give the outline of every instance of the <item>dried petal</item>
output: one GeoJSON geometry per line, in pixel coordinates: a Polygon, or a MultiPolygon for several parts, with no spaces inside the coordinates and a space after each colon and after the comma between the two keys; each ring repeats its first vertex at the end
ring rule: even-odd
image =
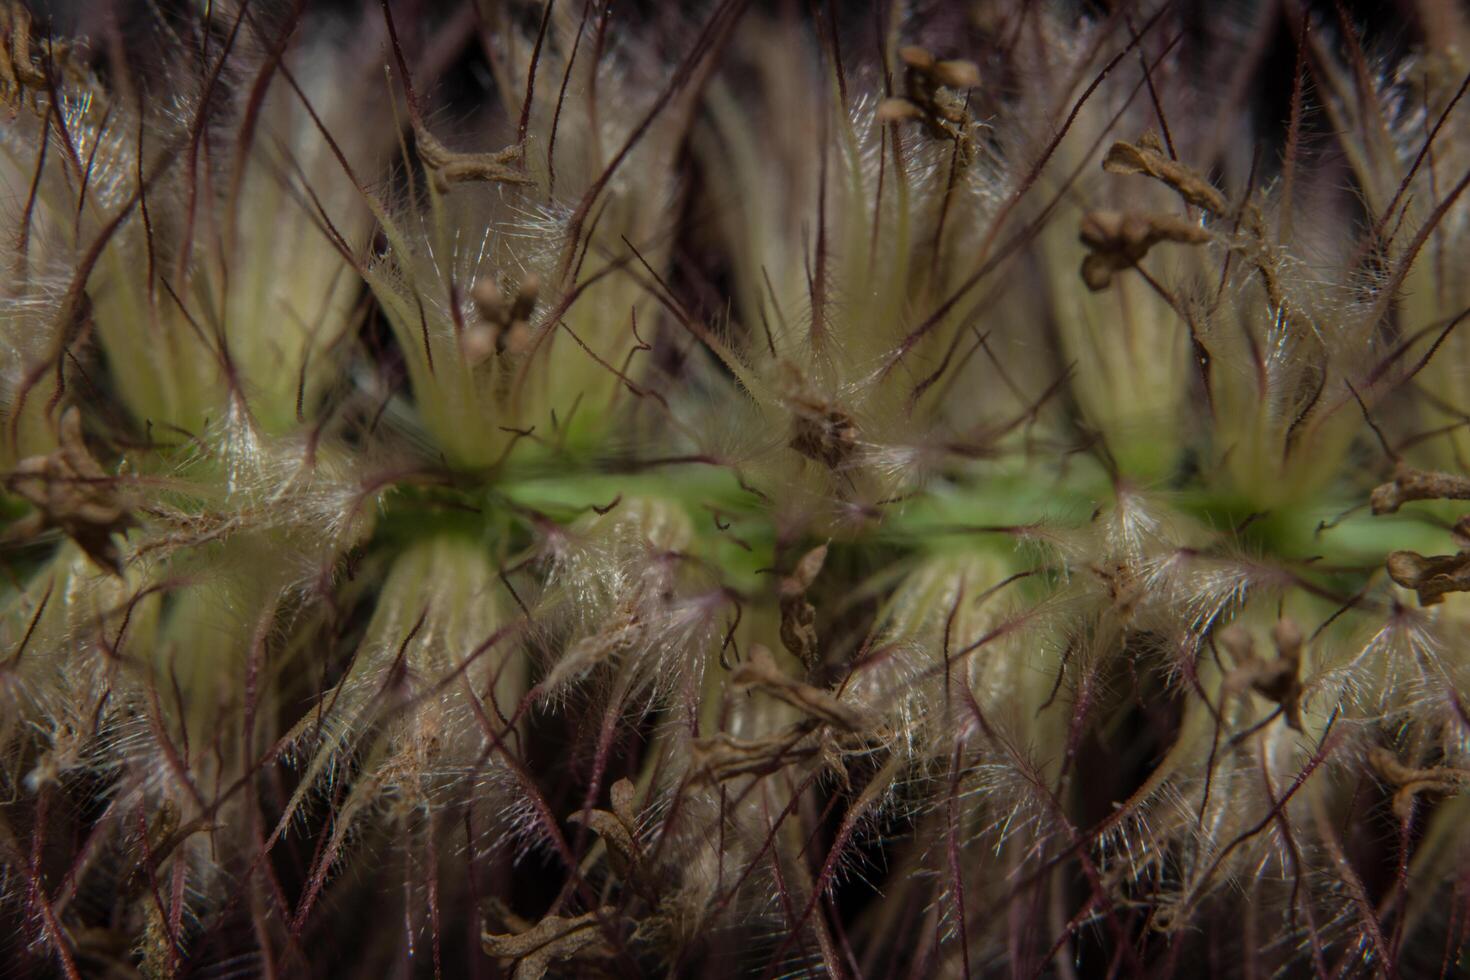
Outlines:
{"type": "Polygon", "coordinates": [[[46,88],[46,75],[33,64],[30,50],[31,34],[31,14],[21,3],[7,4],[0,11],[0,27],[5,28],[9,36],[9,45],[0,45],[0,94],[18,98],[23,88],[41,90],[46,88]]]}
{"type": "Polygon", "coordinates": [[[1470,552],[1461,552],[1455,555],[1435,556],[1424,556],[1412,551],[1397,551],[1389,554],[1386,565],[1389,576],[1399,585],[1416,591],[1421,605],[1426,606],[1441,602],[1444,595],[1453,592],[1470,591],[1470,552]]]}
{"type": "Polygon", "coordinates": [[[946,60],[934,66],[931,73],[932,77],[940,84],[953,89],[967,89],[979,86],[981,80],[978,66],[973,62],[965,60],[946,60]]]}
{"type": "Polygon", "coordinates": [[[875,118],[880,123],[891,123],[922,119],[925,111],[918,105],[905,98],[897,97],[890,97],[883,100],[879,104],[875,118]]]}
{"type": "Polygon", "coordinates": [[[606,959],[617,953],[606,938],[602,929],[605,922],[615,922],[616,908],[605,906],[597,910],[572,918],[550,915],[543,918],[532,928],[515,933],[497,935],[482,931],[482,947],[488,955],[505,960],[518,960],[513,975],[516,980],[538,980],[546,974],[551,964],[576,960],[606,959]]]}
{"type": "Polygon", "coordinates": [[[1227,677],[1227,687],[1238,692],[1247,688],[1282,707],[1287,726],[1297,731],[1303,731],[1300,707],[1300,700],[1303,690],[1299,675],[1302,638],[1299,628],[1291,620],[1281,619],[1273,628],[1273,638],[1278,654],[1274,660],[1268,661],[1256,655],[1252,636],[1239,626],[1232,626],[1220,632],[1218,642],[1230,654],[1236,665],[1227,677]]]}
{"type": "Polygon", "coordinates": [[[1464,792],[1470,785],[1470,771],[1450,767],[1414,768],[1403,764],[1393,753],[1382,747],[1376,747],[1370,751],[1370,760],[1384,780],[1397,788],[1393,801],[1394,814],[1401,820],[1411,819],[1415,795],[1428,792],[1451,794],[1464,792]]]}
{"type": "Polygon", "coordinates": [[[621,779],[611,787],[612,811],[595,809],[570,815],[568,821],[584,824],[602,838],[608,847],[614,869],[618,874],[627,877],[637,873],[642,858],[637,838],[633,798],[635,791],[630,780],[621,779]]]}
{"type": "Polygon", "coordinates": [[[827,546],[823,545],[808,552],[798,563],[793,573],[781,581],[779,601],[781,617],[780,634],[784,647],[803,662],[810,672],[819,662],[819,646],[815,626],[815,609],[805,598],[806,592],[820,571],[827,553],[827,546]]]}
{"type": "Polygon", "coordinates": [[[751,739],[741,739],[722,732],[708,738],[696,739],[692,745],[693,768],[704,780],[716,784],[741,775],[767,775],[797,761],[809,758],[816,754],[818,747],[813,741],[803,745],[813,730],[813,724],[807,722],[794,725],[778,733],[751,739]]]}
{"type": "Polygon", "coordinates": [[[767,648],[755,643],[751,649],[751,656],[732,673],[731,680],[738,687],[759,689],[836,728],[847,731],[860,731],[864,726],[866,721],[861,712],[841,702],[829,692],[792,679],[779,669],[767,648]]]}
{"type": "Polygon", "coordinates": [[[1218,216],[1226,214],[1230,209],[1225,197],[1212,185],[1192,169],[1164,155],[1155,143],[1144,139],[1137,145],[1121,141],[1115,142],[1106,154],[1103,163],[1104,170],[1117,174],[1146,174],[1162,182],[1174,190],[1187,202],[1218,216]]]}
{"type": "Polygon", "coordinates": [[[122,575],[121,553],[112,536],[136,525],[128,505],[116,491],[116,478],[108,475],[91,455],[83,440],[79,410],[72,406],[61,416],[59,432],[59,448],[49,455],[29,457],[19,462],[5,484],[38,509],[37,528],[56,527],[72,538],[94,562],[117,575],[122,575]]]}
{"type": "Polygon", "coordinates": [[[1114,273],[1137,265],[1154,245],[1166,241],[1188,244],[1200,244],[1210,240],[1209,233],[1195,223],[1175,215],[1109,211],[1092,211],[1083,216],[1079,238],[1090,250],[1082,265],[1082,277],[1091,290],[1099,291],[1110,286],[1114,273]]]}
{"type": "Polygon", "coordinates": [[[452,184],[463,182],[494,182],[514,184],[529,184],[533,181],[516,167],[522,159],[522,146],[514,144],[494,153],[466,153],[451,151],[424,128],[416,126],[414,131],[419,157],[426,169],[431,172],[436,188],[442,192],[447,191],[452,184]]]}
{"type": "Polygon", "coordinates": [[[1395,513],[1404,503],[1421,500],[1445,499],[1454,500],[1470,500],[1470,479],[1447,473],[1419,470],[1400,462],[1396,468],[1393,481],[1376,487],[1370,497],[1372,512],[1376,515],[1395,513]]]}

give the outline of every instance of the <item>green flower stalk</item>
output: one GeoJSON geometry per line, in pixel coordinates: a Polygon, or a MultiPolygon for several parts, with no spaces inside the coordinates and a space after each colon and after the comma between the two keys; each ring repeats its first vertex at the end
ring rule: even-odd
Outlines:
{"type": "Polygon", "coordinates": [[[1467,19],[1427,0],[1390,42],[1363,5],[978,3],[640,6],[505,0],[446,5],[267,3],[24,6],[0,6],[0,698],[0,960],[24,976],[836,976],[1454,976],[1470,968],[1470,472],[1465,387],[1467,19]]]}

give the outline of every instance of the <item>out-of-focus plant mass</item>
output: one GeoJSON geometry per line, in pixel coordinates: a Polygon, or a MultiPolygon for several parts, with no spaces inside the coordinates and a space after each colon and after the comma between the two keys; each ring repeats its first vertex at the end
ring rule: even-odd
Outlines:
{"type": "Polygon", "coordinates": [[[1270,977],[1455,977],[1470,969],[1470,22],[1459,3],[868,0],[792,2],[162,0],[0,3],[0,974],[21,977],[1270,977]]]}

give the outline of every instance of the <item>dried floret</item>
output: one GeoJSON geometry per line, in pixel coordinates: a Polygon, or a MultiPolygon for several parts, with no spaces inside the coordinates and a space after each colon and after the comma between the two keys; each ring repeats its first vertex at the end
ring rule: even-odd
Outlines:
{"type": "Polygon", "coordinates": [[[791,725],[783,731],[754,738],[741,738],[722,732],[707,738],[696,739],[691,746],[693,769],[700,777],[716,784],[744,775],[764,776],[778,771],[796,762],[813,758],[820,748],[811,736],[815,728],[815,719],[791,725]]]}
{"type": "Polygon", "coordinates": [[[33,505],[38,511],[24,522],[10,529],[10,534],[22,538],[49,528],[59,528],[81,547],[94,562],[116,575],[122,575],[122,553],[114,537],[136,525],[127,494],[120,489],[123,480],[104,471],[90,453],[83,438],[80,411],[74,406],[62,413],[58,435],[59,446],[52,454],[22,459],[6,480],[6,486],[33,505]]]}
{"type": "Polygon", "coordinates": [[[791,678],[776,664],[769,650],[756,644],[751,650],[749,658],[731,673],[731,682],[738,689],[754,688],[791,705],[804,713],[841,731],[857,732],[866,728],[867,720],[860,711],[841,702],[829,692],[791,678]]]}
{"type": "Polygon", "coordinates": [[[518,980],[540,980],[554,965],[603,960],[616,955],[617,950],[609,942],[606,934],[618,921],[616,908],[605,906],[596,910],[574,917],[548,915],[524,930],[505,934],[482,933],[481,942],[486,953],[493,957],[514,962],[513,976],[518,980]]]}

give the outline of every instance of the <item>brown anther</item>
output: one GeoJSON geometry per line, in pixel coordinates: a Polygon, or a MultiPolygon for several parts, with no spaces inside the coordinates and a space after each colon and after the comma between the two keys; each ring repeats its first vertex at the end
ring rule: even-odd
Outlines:
{"type": "MultiPolygon", "coordinates": [[[[1141,137],[1136,145],[1119,140],[1111,146],[1103,161],[1103,169],[1114,174],[1142,174],[1152,177],[1174,190],[1186,203],[1200,208],[1214,217],[1222,218],[1232,214],[1231,207],[1225,196],[1198,172],[1167,155],[1160,139],[1150,132],[1141,137]]],[[[1239,234],[1228,246],[1240,253],[1259,276],[1271,307],[1282,312],[1286,310],[1285,296],[1278,272],[1280,261],[1277,247],[1273,244],[1266,221],[1259,207],[1247,201],[1239,210],[1237,223],[1239,234]]]]}
{"type": "Polygon", "coordinates": [[[1396,467],[1393,481],[1379,486],[1372,493],[1370,499],[1373,514],[1378,515],[1396,512],[1404,503],[1421,500],[1441,499],[1456,500],[1470,500],[1470,479],[1447,473],[1420,470],[1399,462],[1396,467]]]}
{"type": "Polygon", "coordinates": [[[795,594],[804,594],[814,582],[823,567],[828,551],[828,546],[824,544],[810,550],[798,562],[791,575],[783,581],[781,589],[782,595],[795,594]]]}
{"type": "Polygon", "coordinates": [[[1405,765],[1388,749],[1376,746],[1370,752],[1370,760],[1384,780],[1397,789],[1393,799],[1393,809],[1396,816],[1405,821],[1411,818],[1415,795],[1427,792],[1454,794],[1470,789],[1470,771],[1448,767],[1416,768],[1405,765]]]}
{"type": "Polygon", "coordinates": [[[113,538],[136,524],[127,505],[116,492],[116,478],[108,475],[89,453],[82,436],[80,412],[73,405],[61,417],[58,436],[59,448],[50,455],[29,457],[20,461],[5,482],[7,487],[33,505],[38,512],[12,526],[11,535],[34,534],[52,526],[65,532],[95,563],[119,576],[122,572],[121,552],[113,538]]]}
{"type": "Polygon", "coordinates": [[[973,155],[971,128],[973,124],[969,116],[964,91],[978,86],[981,80],[978,67],[972,62],[960,60],[937,61],[929,51],[919,46],[906,46],[898,53],[905,66],[906,86],[905,97],[885,99],[879,106],[877,116],[879,123],[921,120],[935,139],[955,141],[960,166],[968,165],[973,155]]]}
{"type": "Polygon", "coordinates": [[[1110,286],[1115,273],[1135,266],[1154,245],[1167,241],[1185,244],[1201,244],[1210,240],[1209,233],[1195,223],[1176,215],[1110,211],[1092,211],[1083,216],[1078,238],[1090,249],[1081,266],[1082,278],[1091,291],[1100,291],[1110,286]]]}
{"type": "Polygon", "coordinates": [[[904,98],[890,97],[882,100],[879,104],[876,114],[876,120],[883,124],[923,119],[925,115],[924,110],[918,105],[904,98]]]}
{"type": "Polygon", "coordinates": [[[908,68],[927,73],[931,71],[936,64],[936,60],[930,51],[920,46],[911,45],[900,48],[898,53],[900,59],[908,68]]]}
{"type": "Polygon", "coordinates": [[[935,65],[930,72],[931,76],[941,85],[950,89],[963,90],[978,87],[981,81],[978,66],[973,62],[962,60],[946,60],[935,65]]]}
{"type": "Polygon", "coordinates": [[[508,320],[508,308],[498,285],[492,277],[486,276],[479,279],[473,284],[470,294],[479,316],[486,321],[497,324],[502,324],[508,320]]]}
{"type": "Polygon", "coordinates": [[[37,110],[41,112],[42,100],[50,91],[58,74],[81,83],[86,77],[86,70],[71,42],[48,38],[40,41],[37,53],[32,50],[32,16],[23,4],[12,0],[0,0],[0,100],[18,106],[23,102],[27,90],[34,96],[37,110]]]}
{"type": "Polygon", "coordinates": [[[482,277],[471,288],[470,295],[482,323],[465,331],[462,347],[464,355],[471,365],[477,365],[492,353],[518,355],[529,348],[532,336],[528,320],[534,312],[541,288],[541,278],[535,273],[528,273],[508,300],[502,285],[497,285],[491,277],[482,277]]]}
{"type": "Polygon", "coordinates": [[[1463,551],[1454,555],[1424,556],[1412,551],[1396,551],[1387,556],[1386,567],[1389,577],[1399,585],[1416,592],[1421,606],[1438,604],[1447,593],[1470,591],[1470,551],[1463,551]]]}
{"type": "Polygon", "coordinates": [[[415,126],[415,142],[420,160],[431,175],[436,189],[446,193],[452,184],[466,182],[494,182],[523,185],[533,183],[530,177],[518,168],[522,158],[522,146],[514,144],[494,153],[464,153],[450,150],[424,128],[415,126]]]}
{"type": "Polygon", "coordinates": [[[1187,202],[1218,216],[1228,214],[1229,206],[1223,194],[1191,168],[1164,155],[1156,137],[1149,133],[1136,144],[1117,140],[1108,151],[1103,162],[1104,170],[1117,174],[1146,174],[1169,186],[1187,202]]]}
{"type": "Polygon", "coordinates": [[[520,356],[530,349],[533,337],[532,331],[528,323],[523,320],[518,320],[511,324],[510,328],[501,336],[498,350],[502,353],[514,356],[520,356]]]}
{"type": "Polygon", "coordinates": [[[509,315],[510,321],[523,320],[529,320],[533,312],[541,290],[541,279],[539,275],[533,272],[527,274],[519,285],[514,299],[510,307],[509,315]]]}
{"type": "Polygon", "coordinates": [[[1463,515],[1456,522],[1451,531],[1452,538],[1461,551],[1470,550],[1470,515],[1463,515]]]}

